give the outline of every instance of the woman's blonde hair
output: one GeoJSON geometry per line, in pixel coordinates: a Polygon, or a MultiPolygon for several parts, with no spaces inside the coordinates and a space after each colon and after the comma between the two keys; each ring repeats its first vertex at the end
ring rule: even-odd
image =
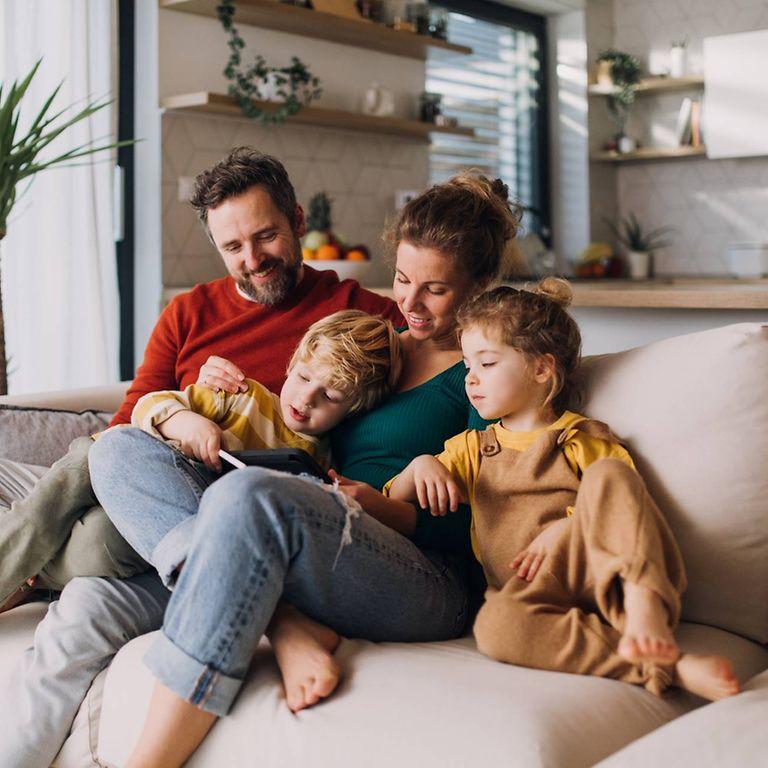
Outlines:
{"type": "Polygon", "coordinates": [[[573,294],[570,284],[564,279],[549,277],[543,279],[534,291],[524,290],[503,286],[481,294],[466,304],[459,312],[458,324],[461,331],[477,326],[496,335],[503,343],[519,351],[529,360],[550,354],[555,361],[550,391],[545,403],[559,413],[578,405],[579,391],[577,375],[581,357],[581,337],[578,325],[565,309],[571,304],[573,294]]]}
{"type": "Polygon", "coordinates": [[[396,220],[387,227],[384,238],[392,253],[402,241],[416,246],[434,249],[450,257],[474,284],[486,287],[497,279],[502,272],[508,274],[520,265],[510,263],[515,252],[511,244],[518,232],[522,211],[518,203],[510,202],[507,187],[500,179],[490,179],[476,171],[468,170],[454,176],[442,183],[434,185],[404,205],[396,220]]]}
{"type": "Polygon", "coordinates": [[[312,324],[301,340],[289,363],[288,372],[299,362],[326,367],[330,374],[329,387],[336,389],[353,398],[350,413],[371,409],[393,390],[402,368],[400,337],[389,320],[357,310],[342,310],[312,324]]]}

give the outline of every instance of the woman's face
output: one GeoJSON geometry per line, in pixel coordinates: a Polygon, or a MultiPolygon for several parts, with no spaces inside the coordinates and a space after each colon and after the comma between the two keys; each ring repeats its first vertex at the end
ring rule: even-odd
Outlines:
{"type": "Polygon", "coordinates": [[[455,316],[459,307],[474,290],[464,273],[454,265],[453,260],[435,249],[415,246],[407,242],[401,242],[397,248],[393,294],[400,310],[406,320],[412,337],[418,340],[438,340],[446,339],[454,334],[456,326],[455,316]]]}

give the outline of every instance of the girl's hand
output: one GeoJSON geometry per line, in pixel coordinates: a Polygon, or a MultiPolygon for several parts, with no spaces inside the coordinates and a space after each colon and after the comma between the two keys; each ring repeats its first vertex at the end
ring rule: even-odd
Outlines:
{"type": "Polygon", "coordinates": [[[549,525],[522,551],[516,556],[510,565],[511,569],[517,569],[518,576],[530,583],[539,571],[545,559],[555,543],[563,533],[563,528],[570,523],[570,519],[566,517],[549,525]]]}
{"type": "Polygon", "coordinates": [[[206,418],[190,411],[179,411],[158,426],[158,430],[165,438],[175,440],[179,442],[183,453],[202,462],[210,469],[217,472],[221,472],[221,460],[219,456],[219,450],[221,446],[222,431],[218,425],[206,418]]]}
{"type": "Polygon", "coordinates": [[[226,359],[211,355],[200,369],[197,384],[216,391],[222,390],[230,393],[245,392],[248,386],[245,380],[245,373],[235,365],[226,359]]]}
{"type": "Polygon", "coordinates": [[[420,506],[424,509],[429,508],[432,516],[445,516],[449,510],[454,513],[464,500],[461,490],[447,469],[434,456],[425,455],[415,458],[410,466],[417,497],[420,506]]]}
{"type": "Polygon", "coordinates": [[[331,469],[327,473],[332,480],[337,480],[339,484],[339,489],[349,497],[357,501],[364,510],[371,506],[375,506],[379,498],[384,498],[381,493],[368,484],[360,481],[355,481],[339,475],[335,470],[331,469]]]}

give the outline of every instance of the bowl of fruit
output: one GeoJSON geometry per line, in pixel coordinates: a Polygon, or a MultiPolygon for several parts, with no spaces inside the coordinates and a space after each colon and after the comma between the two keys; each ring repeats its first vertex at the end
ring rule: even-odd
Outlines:
{"type": "Polygon", "coordinates": [[[331,200],[325,192],[318,192],[310,201],[307,217],[307,232],[301,241],[303,260],[316,269],[335,271],[340,279],[354,279],[360,281],[369,269],[370,263],[370,254],[366,245],[347,246],[343,237],[333,232],[331,214],[331,200]]]}

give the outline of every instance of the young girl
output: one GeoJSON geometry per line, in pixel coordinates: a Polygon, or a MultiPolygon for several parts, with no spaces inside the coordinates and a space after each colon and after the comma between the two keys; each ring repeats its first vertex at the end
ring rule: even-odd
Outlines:
{"type": "Polygon", "coordinates": [[[602,676],[642,685],[658,695],[673,684],[713,700],[738,692],[738,682],[727,659],[679,652],[672,632],[680,615],[680,595],[685,587],[684,567],[675,539],[633,465],[632,459],[604,424],[566,410],[576,398],[575,375],[579,366],[581,339],[576,323],[565,310],[573,295],[567,281],[547,277],[534,293],[501,286],[480,296],[465,307],[459,317],[468,396],[483,419],[501,419],[484,431],[468,430],[447,441],[442,455],[417,457],[387,488],[390,498],[417,501],[435,514],[446,514],[466,498],[472,507],[472,545],[488,579],[486,599],[473,628],[480,651],[498,660],[541,669],[602,676]]]}

